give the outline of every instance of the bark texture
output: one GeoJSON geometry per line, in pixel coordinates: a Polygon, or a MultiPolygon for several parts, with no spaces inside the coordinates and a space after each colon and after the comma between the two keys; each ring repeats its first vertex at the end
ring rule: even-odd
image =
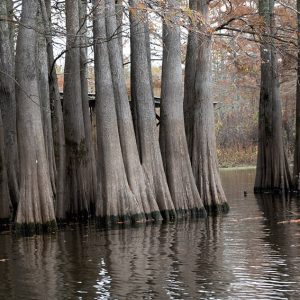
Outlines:
{"type": "Polygon", "coordinates": [[[115,0],[116,22],[117,20],[117,29],[116,33],[118,38],[120,50],[122,60],[123,62],[123,36],[122,38],[123,32],[123,0],[115,0]]]}
{"type": "MultiPolygon", "coordinates": [[[[279,90],[279,75],[276,49],[272,37],[267,37],[262,41],[261,48],[261,84],[260,93],[259,116],[259,126],[258,130],[259,134],[256,176],[254,190],[256,192],[266,192],[264,191],[277,192],[288,191],[291,187],[291,178],[287,161],[283,139],[282,120],[282,114],[279,90]]],[[[274,21],[273,11],[274,5],[274,0],[259,0],[259,13],[263,18],[265,25],[263,32],[266,36],[272,32],[274,21]]]]}
{"type": "Polygon", "coordinates": [[[40,106],[41,104],[42,119],[44,134],[46,150],[46,154],[49,165],[49,170],[52,187],[55,196],[56,194],[56,187],[55,183],[56,171],[56,167],[54,151],[53,136],[52,130],[51,111],[50,103],[49,82],[48,60],[46,39],[45,36],[47,31],[42,15],[42,11],[43,10],[39,9],[37,19],[38,28],[42,29],[42,33],[38,33],[38,45],[36,54],[37,60],[38,73],[39,93],[40,99],[41,101],[40,106]]]}
{"type": "Polygon", "coordinates": [[[36,19],[39,4],[37,0],[29,1],[23,0],[22,4],[21,23],[25,26],[20,26],[17,43],[16,62],[16,79],[17,83],[16,88],[17,112],[17,127],[19,146],[20,172],[20,194],[18,207],[15,222],[17,231],[21,231],[25,233],[38,232],[42,230],[50,231],[56,228],[53,194],[46,151],[42,120],[41,104],[39,93],[37,67],[37,62],[35,56],[37,44],[36,19]]]}
{"type": "Polygon", "coordinates": [[[4,19],[0,23],[0,105],[3,123],[4,134],[5,154],[7,173],[8,177],[10,196],[15,211],[17,207],[19,189],[18,178],[18,163],[16,117],[15,83],[14,76],[14,52],[11,34],[11,26],[5,19],[10,19],[10,15],[5,1],[1,1],[0,6],[0,14],[4,19]]]}
{"type": "Polygon", "coordinates": [[[97,166],[98,174],[96,212],[96,216],[100,218],[101,222],[107,223],[143,221],[145,217],[142,204],[136,199],[128,184],[121,148],[114,97],[114,95],[109,58],[106,37],[105,11],[103,1],[99,0],[94,0],[94,24],[93,22],[94,36],[95,66],[96,100],[96,108],[98,155],[97,166]]]}
{"type": "Polygon", "coordinates": [[[128,181],[130,187],[136,197],[138,202],[142,204],[145,214],[148,219],[160,219],[161,217],[151,186],[140,163],[131,114],[123,70],[122,59],[120,52],[119,44],[117,39],[112,38],[117,29],[116,15],[115,10],[115,4],[113,0],[106,0],[106,5],[107,9],[106,14],[106,24],[107,38],[109,39],[108,46],[109,58],[111,69],[112,79],[114,91],[116,107],[119,133],[123,158],[128,181]]]}
{"type": "Polygon", "coordinates": [[[62,220],[66,219],[66,212],[67,208],[65,198],[66,167],[65,137],[64,128],[63,115],[58,84],[54,60],[51,21],[51,0],[41,0],[41,7],[46,30],[48,62],[49,80],[49,85],[50,101],[52,113],[52,118],[53,140],[57,174],[56,172],[56,201],[55,203],[56,215],[58,220],[62,220]]]}
{"type": "Polygon", "coordinates": [[[198,25],[199,34],[196,38],[193,32],[189,40],[188,51],[187,55],[193,55],[187,59],[186,72],[186,85],[185,89],[186,93],[185,97],[186,105],[186,129],[189,137],[190,157],[194,176],[201,198],[208,213],[228,212],[228,206],[221,182],[219,173],[216,146],[215,132],[214,113],[211,89],[211,36],[208,30],[206,21],[208,17],[208,4],[206,0],[199,0],[197,8],[203,17],[203,22],[198,25]]]}
{"type": "MultiPolygon", "coordinates": [[[[300,36],[298,33],[298,54],[297,73],[296,94],[296,135],[295,144],[294,163],[293,176],[295,189],[299,191],[300,189],[300,36]]],[[[297,20],[298,32],[300,32],[300,0],[297,0],[297,20]]]]}
{"type": "Polygon", "coordinates": [[[9,190],[8,185],[8,181],[6,165],[5,160],[5,154],[4,133],[2,120],[1,113],[0,116],[0,232],[3,225],[8,225],[11,218],[11,206],[9,190]]]}
{"type": "Polygon", "coordinates": [[[85,136],[87,155],[86,153],[87,172],[87,176],[89,179],[87,182],[88,197],[92,213],[94,214],[95,201],[96,195],[96,185],[97,181],[96,176],[96,163],[95,156],[94,147],[92,139],[92,130],[90,114],[89,108],[88,85],[88,66],[87,47],[88,43],[87,36],[87,0],[79,0],[80,22],[80,66],[81,84],[82,102],[82,107],[84,123],[85,136]]]}
{"type": "Polygon", "coordinates": [[[180,27],[176,23],[178,20],[175,13],[179,8],[180,2],[176,0],[169,0],[167,4],[163,29],[163,53],[162,76],[161,114],[160,137],[160,144],[164,166],[170,191],[175,208],[179,215],[204,215],[206,214],[195,182],[189,157],[184,125],[183,104],[183,88],[181,62],[180,37],[180,27]]]}
{"type": "MultiPolygon", "coordinates": [[[[195,93],[195,79],[197,66],[198,48],[199,43],[198,38],[197,25],[200,25],[195,23],[191,23],[189,32],[188,37],[187,47],[185,68],[184,85],[184,109],[185,129],[187,141],[190,157],[193,143],[193,133],[194,115],[193,111],[194,107],[195,93]]],[[[198,10],[198,4],[199,0],[189,0],[189,8],[195,12],[199,11],[198,10]]]]}
{"type": "Polygon", "coordinates": [[[153,100],[151,79],[149,71],[149,60],[147,46],[147,17],[142,11],[137,8],[138,0],[130,0],[131,9],[130,18],[131,64],[131,90],[134,112],[136,119],[135,129],[140,158],[142,165],[153,190],[160,210],[165,219],[171,219],[175,217],[175,212],[165,174],[158,139],[158,132],[156,126],[156,121],[154,104],[153,100]]]}
{"type": "Polygon", "coordinates": [[[70,218],[86,218],[89,214],[89,198],[88,181],[89,181],[87,169],[88,157],[88,153],[85,136],[84,122],[82,106],[82,98],[80,68],[80,57],[79,18],[79,11],[78,0],[67,0],[65,5],[66,17],[67,39],[67,50],[65,60],[64,95],[64,105],[63,110],[66,145],[66,163],[67,171],[65,199],[69,201],[67,205],[67,213],[70,218]]]}

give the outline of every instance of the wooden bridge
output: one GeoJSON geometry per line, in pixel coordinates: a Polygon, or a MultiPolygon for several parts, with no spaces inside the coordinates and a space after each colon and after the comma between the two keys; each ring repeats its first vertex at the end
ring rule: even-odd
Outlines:
{"type": "MultiPolygon", "coordinates": [[[[95,95],[94,93],[90,93],[88,94],[89,100],[89,104],[90,114],[91,118],[92,118],[96,103],[95,99],[95,95]]],[[[161,98],[159,97],[154,97],[154,100],[155,108],[160,108],[161,100],[161,98]]],[[[63,103],[63,92],[60,92],[60,95],[62,103],[63,103]]],[[[156,112],[156,119],[159,121],[160,121],[160,117],[156,112]]],[[[214,108],[218,102],[213,102],[214,108]]],[[[133,102],[129,101],[130,103],[131,104],[133,102]]],[[[131,108],[132,108],[132,104],[131,106],[130,104],[131,108]]],[[[159,122],[158,123],[157,125],[159,125],[159,122]]]]}

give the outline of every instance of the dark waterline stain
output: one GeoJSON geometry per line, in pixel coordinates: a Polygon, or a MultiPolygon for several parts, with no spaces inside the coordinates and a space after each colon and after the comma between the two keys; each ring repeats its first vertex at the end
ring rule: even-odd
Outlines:
{"type": "Polygon", "coordinates": [[[29,238],[16,238],[8,234],[0,235],[0,299],[297,299],[300,294],[300,225],[296,223],[282,223],[282,221],[300,218],[300,198],[280,198],[269,195],[259,196],[253,194],[254,170],[222,171],[222,179],[231,209],[227,216],[211,217],[204,220],[152,225],[130,228],[98,231],[84,226],[59,232],[55,235],[37,236],[29,238]],[[247,197],[243,196],[247,190],[247,197]]]}

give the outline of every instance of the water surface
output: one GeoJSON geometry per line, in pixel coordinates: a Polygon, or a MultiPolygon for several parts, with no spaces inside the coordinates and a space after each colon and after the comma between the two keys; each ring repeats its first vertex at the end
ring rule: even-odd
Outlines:
{"type": "Polygon", "coordinates": [[[300,218],[300,200],[296,198],[283,199],[269,195],[255,197],[252,193],[254,170],[231,170],[222,172],[222,179],[231,209],[230,213],[226,216],[194,221],[152,225],[105,231],[86,226],[69,228],[54,235],[25,238],[16,238],[8,234],[0,234],[0,299],[299,299],[300,291],[300,225],[296,223],[286,224],[281,221],[300,218]],[[244,191],[249,192],[244,198],[244,191]]]}

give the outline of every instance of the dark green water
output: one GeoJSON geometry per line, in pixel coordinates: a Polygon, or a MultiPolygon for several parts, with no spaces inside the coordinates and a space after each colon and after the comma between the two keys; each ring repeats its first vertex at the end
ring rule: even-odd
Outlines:
{"type": "Polygon", "coordinates": [[[277,223],[292,218],[300,218],[300,199],[293,198],[289,199],[275,198],[270,195],[258,198],[253,195],[252,190],[254,174],[253,170],[222,171],[222,179],[231,209],[227,216],[173,224],[144,226],[137,228],[118,229],[107,231],[99,231],[85,227],[68,229],[52,236],[39,236],[28,238],[15,238],[8,234],[0,234],[0,299],[300,299],[300,225],[295,223],[289,224],[277,223]],[[243,194],[244,190],[249,191],[246,198],[243,194]]]}

